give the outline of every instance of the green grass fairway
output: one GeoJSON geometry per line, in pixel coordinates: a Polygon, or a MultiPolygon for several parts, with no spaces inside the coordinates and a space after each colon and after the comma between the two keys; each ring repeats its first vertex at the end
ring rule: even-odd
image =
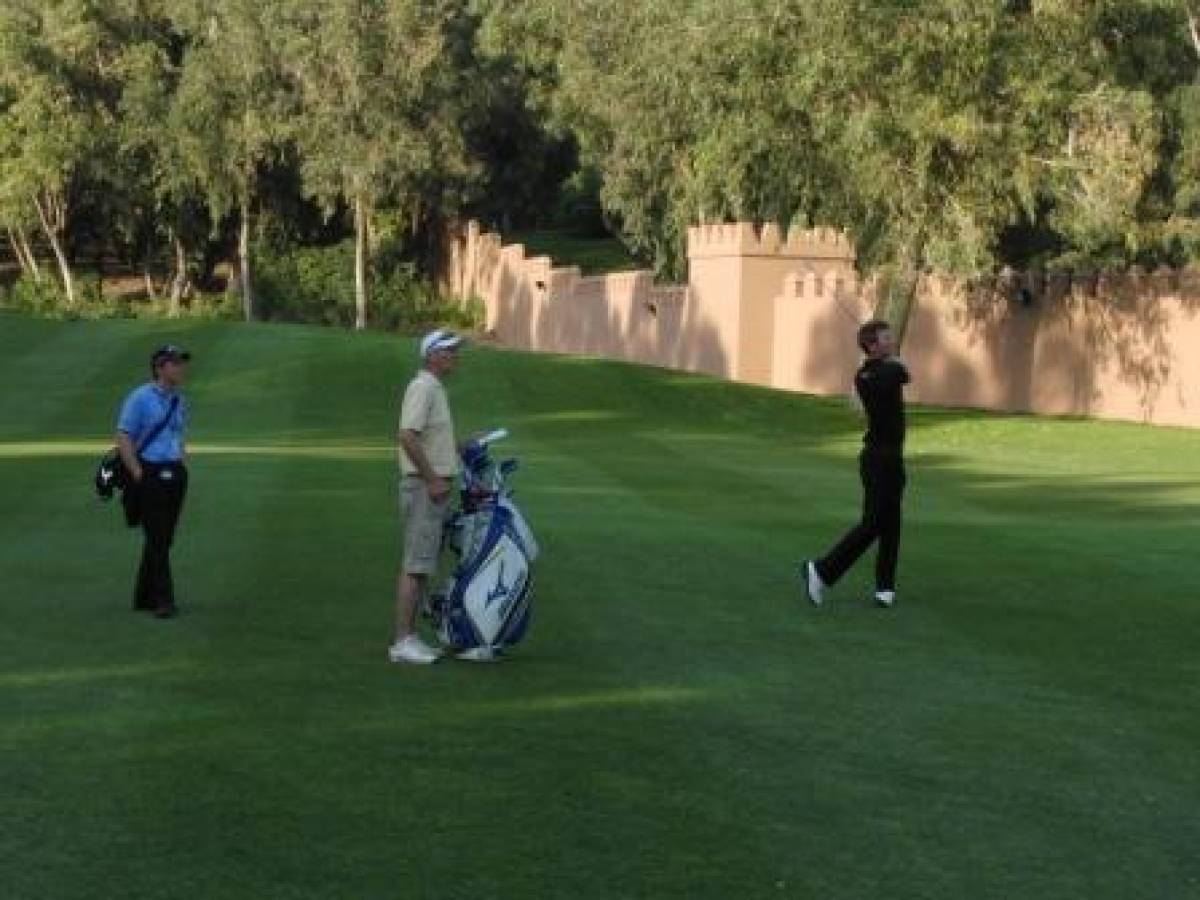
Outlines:
{"type": "Polygon", "coordinates": [[[413,343],[387,335],[197,323],[48,323],[0,316],[0,895],[5,900],[327,900],[599,898],[951,898],[955,899],[1200,898],[1200,432],[915,410],[899,608],[880,612],[866,602],[870,567],[858,569],[821,612],[801,605],[792,567],[850,525],[859,499],[854,461],[861,423],[845,401],[805,398],[622,364],[470,349],[451,393],[461,430],[507,425],[522,461],[519,495],[544,546],[536,627],[510,663],[408,669],[387,664],[397,540],[394,435],[400,389],[414,367],[413,343]],[[175,559],[185,616],[163,623],[128,610],[139,540],[90,495],[94,460],[107,445],[120,396],[143,377],[150,349],[168,338],[194,349],[192,490],[175,559]]]}

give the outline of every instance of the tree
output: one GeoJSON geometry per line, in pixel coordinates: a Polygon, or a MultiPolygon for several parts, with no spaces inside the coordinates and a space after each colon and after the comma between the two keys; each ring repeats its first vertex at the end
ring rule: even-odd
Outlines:
{"type": "MultiPolygon", "coordinates": [[[[344,198],[353,212],[355,242],[356,328],[364,328],[367,321],[371,222],[382,202],[417,220],[432,185],[444,185],[470,173],[462,135],[461,98],[467,78],[449,51],[451,32],[465,14],[464,3],[444,0],[310,0],[295,21],[289,52],[292,70],[301,87],[302,104],[295,131],[307,190],[332,213],[344,198]]],[[[445,196],[436,198],[439,206],[454,200],[445,196]]]]}
{"type": "Polygon", "coordinates": [[[1083,5],[1062,0],[1015,4],[1009,0],[831,0],[827,2],[728,0],[529,0],[492,0],[489,32],[544,76],[554,113],[576,132],[586,161],[603,175],[602,199],[636,249],[653,255],[660,271],[680,275],[686,228],[698,219],[752,219],[846,227],[857,239],[862,267],[892,273],[888,311],[902,329],[921,274],[933,268],[975,275],[1042,257],[1132,258],[1162,252],[1153,241],[1170,213],[1171,124],[1162,120],[1170,96],[1194,78],[1195,66],[1178,0],[1109,0],[1083,5]]]}
{"type": "Polygon", "coordinates": [[[1200,56],[1200,5],[1196,5],[1192,0],[1181,0],[1181,4],[1188,28],[1189,36],[1191,40],[1192,46],[1198,56],[1200,56]]]}
{"type": "Polygon", "coordinates": [[[252,260],[253,219],[261,169],[280,155],[296,105],[295,83],[289,78],[280,53],[281,36],[289,32],[295,5],[257,0],[182,0],[175,11],[177,24],[185,31],[187,43],[178,89],[175,93],[167,121],[174,140],[181,181],[194,183],[210,209],[212,220],[218,222],[232,211],[237,211],[239,279],[245,320],[254,319],[253,265],[252,260]]]}
{"type": "Polygon", "coordinates": [[[37,265],[24,232],[31,219],[41,228],[57,262],[68,304],[75,307],[77,300],[67,241],[73,206],[97,162],[105,157],[111,111],[105,106],[113,50],[99,8],[83,0],[56,0],[34,3],[29,0],[9,0],[0,10],[0,193],[19,259],[37,277],[37,265]]]}
{"type": "Polygon", "coordinates": [[[119,103],[118,153],[112,165],[115,183],[110,193],[119,201],[110,216],[142,262],[148,295],[156,296],[153,271],[161,243],[168,244],[170,260],[169,299],[171,315],[178,315],[182,298],[189,285],[189,248],[204,239],[204,198],[195,175],[189,169],[180,139],[184,132],[171,121],[180,77],[181,48],[163,9],[156,14],[143,9],[134,11],[127,25],[121,68],[121,91],[119,103]]]}

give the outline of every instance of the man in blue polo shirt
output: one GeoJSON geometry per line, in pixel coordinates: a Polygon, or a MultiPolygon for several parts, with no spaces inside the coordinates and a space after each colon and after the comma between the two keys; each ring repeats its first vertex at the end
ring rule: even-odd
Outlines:
{"type": "Polygon", "coordinates": [[[186,451],[184,438],[187,410],[180,390],[186,378],[190,354],[171,344],[156,350],[151,359],[152,381],[132,391],[123,403],[118,424],[117,447],[132,482],[127,492],[127,501],[134,504],[146,537],[134,595],[134,609],[153,612],[159,618],[172,618],[177,612],[170,562],[170,552],[187,489],[186,451]]]}

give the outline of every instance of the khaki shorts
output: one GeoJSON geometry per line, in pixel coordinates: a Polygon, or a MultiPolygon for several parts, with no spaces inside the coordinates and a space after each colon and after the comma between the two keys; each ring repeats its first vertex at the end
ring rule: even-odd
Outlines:
{"type": "Polygon", "coordinates": [[[427,486],[422,479],[414,477],[403,477],[400,491],[400,506],[403,517],[403,569],[405,574],[430,576],[436,574],[441,552],[444,526],[450,510],[449,498],[438,504],[434,504],[429,495],[427,486]]]}

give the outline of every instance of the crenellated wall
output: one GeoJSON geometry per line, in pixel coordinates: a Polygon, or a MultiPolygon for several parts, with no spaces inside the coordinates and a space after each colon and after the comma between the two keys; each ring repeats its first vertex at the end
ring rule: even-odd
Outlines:
{"type": "Polygon", "coordinates": [[[848,276],[854,271],[855,250],[842,234],[827,230],[793,231],[785,237],[773,222],[760,228],[750,223],[708,224],[688,230],[689,287],[699,306],[723,334],[728,334],[729,355],[727,373],[736,380],[768,386],[775,385],[773,345],[776,326],[776,300],[785,281],[807,271],[848,276]]]}
{"type": "MultiPolygon", "coordinates": [[[[692,371],[794,391],[822,394],[845,394],[859,360],[853,333],[877,306],[877,285],[858,276],[853,245],[842,233],[826,230],[796,231],[784,236],[776,226],[733,223],[696,226],[688,232],[689,284],[659,285],[648,270],[584,277],[576,267],[556,267],[548,257],[529,257],[521,245],[508,245],[472,224],[452,241],[443,287],[452,296],[483,301],[487,328],[501,343],[522,349],[603,356],[692,371]]],[[[1200,298],[1200,270],[1077,276],[1004,275],[981,284],[934,276],[922,278],[903,353],[913,374],[912,399],[938,405],[1086,416],[1200,427],[1200,298]]]]}
{"type": "Polygon", "coordinates": [[[1097,275],[1011,276],[971,286],[951,278],[928,278],[921,288],[904,347],[914,379],[913,398],[924,403],[1057,415],[1074,415],[1200,428],[1200,358],[1194,350],[1200,340],[1200,270],[1146,272],[1136,269],[1129,272],[1097,275]]]}

